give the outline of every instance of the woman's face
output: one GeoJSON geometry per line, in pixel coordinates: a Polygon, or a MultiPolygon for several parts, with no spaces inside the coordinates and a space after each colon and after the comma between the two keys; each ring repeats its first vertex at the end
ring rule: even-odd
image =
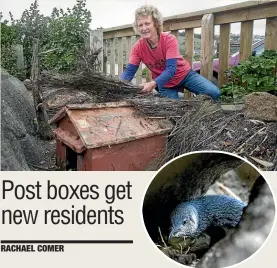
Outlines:
{"type": "Polygon", "coordinates": [[[148,39],[157,35],[157,29],[153,20],[152,16],[150,15],[148,16],[142,16],[138,17],[137,22],[139,32],[143,38],[144,38],[148,39]]]}

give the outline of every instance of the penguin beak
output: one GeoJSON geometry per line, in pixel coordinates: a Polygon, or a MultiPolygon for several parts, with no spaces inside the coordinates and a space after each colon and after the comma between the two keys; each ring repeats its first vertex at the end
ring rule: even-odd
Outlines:
{"type": "Polygon", "coordinates": [[[177,237],[177,235],[179,232],[178,228],[176,231],[176,229],[172,229],[169,235],[169,236],[168,240],[170,240],[175,237],[177,237]]]}
{"type": "Polygon", "coordinates": [[[169,235],[168,240],[171,240],[173,236],[173,231],[172,229],[169,235]]]}
{"type": "Polygon", "coordinates": [[[174,243],[179,243],[185,239],[185,236],[181,235],[180,237],[180,230],[176,230],[178,231],[175,230],[177,229],[173,230],[169,233],[168,242],[171,243],[176,244],[174,243]]]}

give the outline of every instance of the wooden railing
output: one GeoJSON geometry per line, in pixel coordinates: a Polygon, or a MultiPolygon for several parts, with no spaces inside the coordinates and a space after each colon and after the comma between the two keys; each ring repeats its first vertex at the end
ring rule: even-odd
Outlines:
{"type": "MultiPolygon", "coordinates": [[[[265,42],[265,49],[273,49],[277,50],[277,1],[250,1],[211,9],[172,16],[164,18],[164,31],[169,31],[177,37],[179,30],[185,30],[185,40],[184,44],[185,54],[185,58],[192,66],[194,51],[194,29],[201,27],[201,53],[200,57],[201,65],[200,73],[212,81],[213,76],[214,26],[220,25],[219,50],[219,69],[218,78],[220,87],[224,82],[224,78],[223,73],[229,68],[230,44],[230,27],[231,23],[241,22],[240,41],[239,56],[241,61],[246,59],[250,56],[252,52],[253,30],[254,20],[266,19],[265,42]]],[[[107,63],[109,63],[110,69],[110,74],[115,76],[115,45],[117,42],[117,49],[118,53],[117,57],[118,75],[122,73],[124,64],[127,64],[132,46],[135,41],[140,38],[133,30],[132,24],[103,29],[103,71],[107,73],[107,63]],[[108,43],[110,52],[109,62],[107,60],[107,51],[108,43]],[[123,62],[123,54],[126,53],[125,58],[123,62]]],[[[141,65],[136,75],[136,84],[140,84],[142,80],[142,67],[141,65]]]]}

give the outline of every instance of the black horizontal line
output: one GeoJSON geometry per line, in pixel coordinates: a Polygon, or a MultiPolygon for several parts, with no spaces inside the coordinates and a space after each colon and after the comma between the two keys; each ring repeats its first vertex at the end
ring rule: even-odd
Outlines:
{"type": "Polygon", "coordinates": [[[1,244],[132,244],[133,242],[133,240],[1,240],[1,244]]]}

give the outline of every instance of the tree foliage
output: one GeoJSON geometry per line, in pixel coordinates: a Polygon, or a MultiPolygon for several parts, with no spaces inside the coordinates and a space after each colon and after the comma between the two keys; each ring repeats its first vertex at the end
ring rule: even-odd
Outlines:
{"type": "Polygon", "coordinates": [[[17,76],[20,76],[17,69],[17,61],[15,53],[15,47],[19,42],[19,37],[18,28],[13,25],[8,25],[8,20],[2,21],[3,17],[1,12],[0,18],[1,26],[1,67],[2,67],[8,70],[10,74],[17,76]]]}
{"type": "Polygon", "coordinates": [[[76,69],[78,57],[86,51],[86,41],[89,34],[89,25],[91,21],[91,13],[84,7],[86,6],[85,1],[79,0],[75,6],[71,9],[67,8],[66,13],[64,10],[55,8],[53,10],[48,28],[49,40],[44,47],[44,49],[55,49],[45,55],[44,60],[44,65],[47,69],[56,70],[60,72],[70,72],[76,69]]]}
{"type": "Polygon", "coordinates": [[[38,1],[35,0],[28,9],[24,11],[20,19],[14,21],[12,14],[10,14],[11,20],[8,26],[8,21],[1,22],[1,31],[2,39],[1,43],[2,55],[6,56],[7,60],[2,61],[2,66],[8,70],[11,74],[15,74],[14,68],[16,68],[16,63],[8,57],[14,57],[13,48],[15,44],[22,44],[24,53],[25,63],[27,71],[26,76],[30,78],[33,43],[34,38],[39,38],[40,52],[46,52],[41,54],[41,68],[48,70],[52,70],[62,72],[69,72],[73,71],[77,68],[78,58],[86,53],[86,41],[89,34],[89,25],[91,21],[91,14],[86,7],[86,0],[77,0],[73,8],[69,8],[65,11],[61,9],[54,8],[50,16],[44,16],[40,11],[38,1]]]}
{"type": "Polygon", "coordinates": [[[39,6],[37,0],[35,2],[31,4],[30,8],[25,10],[19,20],[13,22],[13,24],[17,26],[19,30],[19,36],[23,47],[25,62],[27,69],[27,77],[29,77],[31,72],[31,63],[33,48],[33,42],[34,38],[40,39],[40,46],[43,47],[47,43],[49,39],[48,30],[49,17],[45,17],[44,15],[40,13],[39,6]]]}

